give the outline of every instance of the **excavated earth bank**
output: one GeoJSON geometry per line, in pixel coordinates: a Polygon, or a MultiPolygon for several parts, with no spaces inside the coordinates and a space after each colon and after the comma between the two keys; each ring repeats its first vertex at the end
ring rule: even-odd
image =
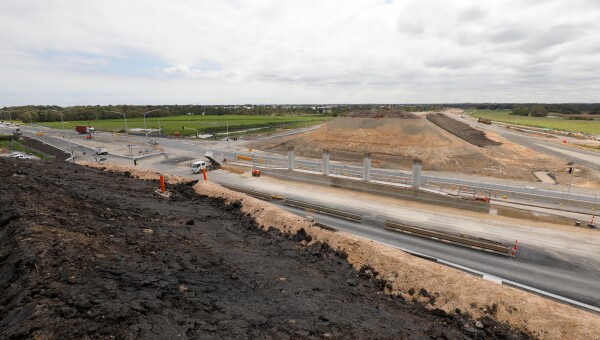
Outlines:
{"type": "Polygon", "coordinates": [[[131,173],[118,174],[67,163],[0,159],[0,339],[42,338],[47,339],[115,338],[124,339],[153,338],[341,338],[448,338],[527,338],[525,334],[484,316],[475,320],[466,312],[426,308],[420,301],[436,299],[434,295],[423,289],[412,292],[414,299],[384,294],[387,284],[373,267],[363,266],[357,270],[347,261],[348,254],[332,249],[328,244],[316,242],[303,230],[287,234],[273,228],[261,229],[254,220],[240,211],[241,203],[198,195],[190,183],[170,184],[170,198],[156,193],[158,182],[131,178],[131,173]]]}

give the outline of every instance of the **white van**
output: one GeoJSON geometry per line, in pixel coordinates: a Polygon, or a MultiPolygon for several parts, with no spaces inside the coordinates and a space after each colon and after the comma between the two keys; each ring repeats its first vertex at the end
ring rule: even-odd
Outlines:
{"type": "Polygon", "coordinates": [[[192,173],[196,174],[201,172],[203,170],[201,169],[206,169],[206,162],[201,160],[200,160],[190,163],[190,168],[192,172],[192,173]]]}
{"type": "Polygon", "coordinates": [[[102,147],[96,147],[94,148],[96,155],[107,155],[108,153],[107,149],[102,147]]]}

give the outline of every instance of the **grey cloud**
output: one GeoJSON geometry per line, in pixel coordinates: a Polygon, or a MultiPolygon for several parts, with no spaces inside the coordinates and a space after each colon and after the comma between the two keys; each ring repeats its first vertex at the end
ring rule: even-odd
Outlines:
{"type": "Polygon", "coordinates": [[[480,20],[486,17],[488,13],[484,10],[478,7],[470,7],[458,14],[457,19],[461,22],[468,22],[480,20]]]}
{"type": "Polygon", "coordinates": [[[522,28],[512,27],[514,28],[510,28],[504,29],[491,33],[489,37],[489,41],[496,43],[512,43],[520,41],[527,37],[528,29],[522,28]]]}
{"type": "Polygon", "coordinates": [[[581,36],[582,28],[574,25],[557,25],[546,30],[532,34],[525,40],[520,43],[517,47],[520,50],[527,53],[535,52],[566,43],[567,42],[576,40],[581,36]]]}
{"type": "Polygon", "coordinates": [[[424,61],[424,65],[428,67],[449,69],[454,70],[460,69],[471,68],[477,65],[477,61],[471,58],[461,57],[447,57],[442,55],[430,60],[424,61]]]}
{"type": "Polygon", "coordinates": [[[396,26],[399,33],[403,34],[416,35],[422,35],[425,31],[425,24],[423,19],[418,12],[406,10],[399,15],[396,22],[396,26]]]}

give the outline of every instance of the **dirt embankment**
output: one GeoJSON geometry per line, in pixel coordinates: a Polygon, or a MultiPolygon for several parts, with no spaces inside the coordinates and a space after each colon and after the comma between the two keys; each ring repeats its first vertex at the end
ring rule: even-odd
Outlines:
{"type": "Polygon", "coordinates": [[[249,146],[258,149],[285,153],[290,146],[294,148],[297,155],[314,158],[321,158],[323,149],[330,149],[332,160],[348,162],[362,162],[364,153],[371,153],[375,167],[393,167],[410,168],[415,157],[422,159],[425,170],[441,170],[464,169],[466,163],[475,168],[483,168],[492,159],[486,159],[477,148],[446,132],[425,119],[359,118],[342,117],[333,120],[318,129],[299,135],[256,143],[249,146]]]}
{"type": "Polygon", "coordinates": [[[428,114],[426,118],[437,126],[469,143],[478,147],[495,146],[503,145],[503,144],[487,138],[484,132],[473,128],[467,124],[448,117],[441,113],[436,113],[434,114],[428,114]]]}
{"type": "Polygon", "coordinates": [[[40,141],[29,137],[22,137],[20,143],[27,147],[40,152],[48,156],[54,157],[57,160],[63,161],[69,158],[70,154],[40,141]]]}
{"type": "MultiPolygon", "coordinates": [[[[409,170],[415,157],[423,160],[423,170],[456,172],[501,178],[534,181],[538,180],[532,172],[541,170],[555,172],[558,182],[562,184],[568,183],[570,179],[562,175],[567,162],[557,157],[546,155],[506,140],[491,132],[485,133],[453,119],[444,116],[428,114],[438,125],[426,119],[363,118],[358,113],[356,118],[344,117],[336,118],[315,130],[295,135],[260,141],[248,144],[248,148],[286,154],[289,147],[293,147],[297,156],[322,159],[323,149],[329,149],[331,160],[346,163],[362,163],[365,152],[371,154],[373,167],[409,170]]],[[[580,177],[573,181],[574,185],[581,183],[591,187],[598,179],[589,171],[584,169],[580,177]]],[[[418,113],[422,116],[427,113],[418,113]]]]}
{"type": "Polygon", "coordinates": [[[294,215],[257,199],[221,187],[209,182],[197,184],[195,188],[200,193],[225,199],[229,202],[243,202],[242,211],[254,217],[263,228],[274,226],[285,232],[293,234],[299,230],[307,231],[313,242],[324,242],[337,251],[345,253],[349,262],[357,269],[368,267],[377,273],[376,277],[383,281],[382,287],[384,293],[423,303],[434,313],[467,313],[484,322],[491,320],[508,323],[514,327],[541,339],[600,339],[600,317],[593,314],[506,286],[496,284],[441,265],[417,258],[400,251],[375,242],[341,232],[333,232],[309,225],[307,221],[297,221],[294,215]],[[421,291],[425,294],[414,294],[421,291]]]}
{"type": "MultiPolygon", "coordinates": [[[[426,308],[422,305],[439,299],[436,292],[418,289],[409,295],[392,296],[381,293],[390,287],[378,270],[366,265],[357,270],[346,260],[352,256],[315,240],[302,229],[282,234],[285,225],[272,225],[282,229],[260,229],[238,201],[198,195],[189,184],[170,185],[170,199],[157,194],[158,182],[132,179],[129,175],[143,177],[154,175],[135,169],[122,169],[120,174],[82,167],[71,163],[0,160],[0,338],[40,338],[49,339],[94,338],[150,339],[161,338],[383,338],[523,338],[522,334],[485,317],[476,322],[465,312],[447,313],[440,309],[426,308]]],[[[283,215],[294,227],[303,222],[298,217],[283,215]]],[[[270,208],[255,206],[257,210],[270,208]]]]}
{"type": "Polygon", "coordinates": [[[359,118],[382,118],[405,119],[417,119],[421,118],[412,113],[398,110],[392,110],[376,109],[374,110],[362,110],[352,111],[345,114],[344,113],[344,117],[359,118]]]}
{"type": "MultiPolygon", "coordinates": [[[[278,229],[287,235],[295,235],[300,244],[312,246],[326,244],[337,253],[342,255],[359,273],[363,273],[378,281],[377,287],[384,293],[423,305],[435,315],[444,315],[461,319],[467,315],[476,318],[485,329],[486,337],[493,337],[489,332],[490,326],[496,334],[500,328],[494,321],[507,322],[514,327],[538,338],[545,339],[571,338],[576,339],[600,339],[600,317],[532,294],[477,278],[456,270],[420,259],[378,243],[341,232],[333,232],[316,227],[292,214],[267,203],[209,182],[202,182],[193,187],[198,193],[225,200],[229,205],[241,205],[241,211],[255,220],[262,229],[269,230],[273,227],[278,229]]],[[[478,331],[467,322],[462,324],[468,332],[478,331]]],[[[132,175],[138,175],[138,169],[124,168],[120,171],[131,171],[132,175]]],[[[477,338],[478,334],[468,334],[477,338]]]]}

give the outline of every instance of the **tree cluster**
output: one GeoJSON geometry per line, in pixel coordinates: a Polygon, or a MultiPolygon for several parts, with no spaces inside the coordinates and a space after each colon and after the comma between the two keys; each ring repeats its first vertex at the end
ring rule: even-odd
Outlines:
{"type": "Polygon", "coordinates": [[[522,105],[515,105],[511,113],[513,115],[525,116],[538,117],[546,117],[548,114],[548,112],[543,104],[535,104],[530,106],[522,105]]]}

